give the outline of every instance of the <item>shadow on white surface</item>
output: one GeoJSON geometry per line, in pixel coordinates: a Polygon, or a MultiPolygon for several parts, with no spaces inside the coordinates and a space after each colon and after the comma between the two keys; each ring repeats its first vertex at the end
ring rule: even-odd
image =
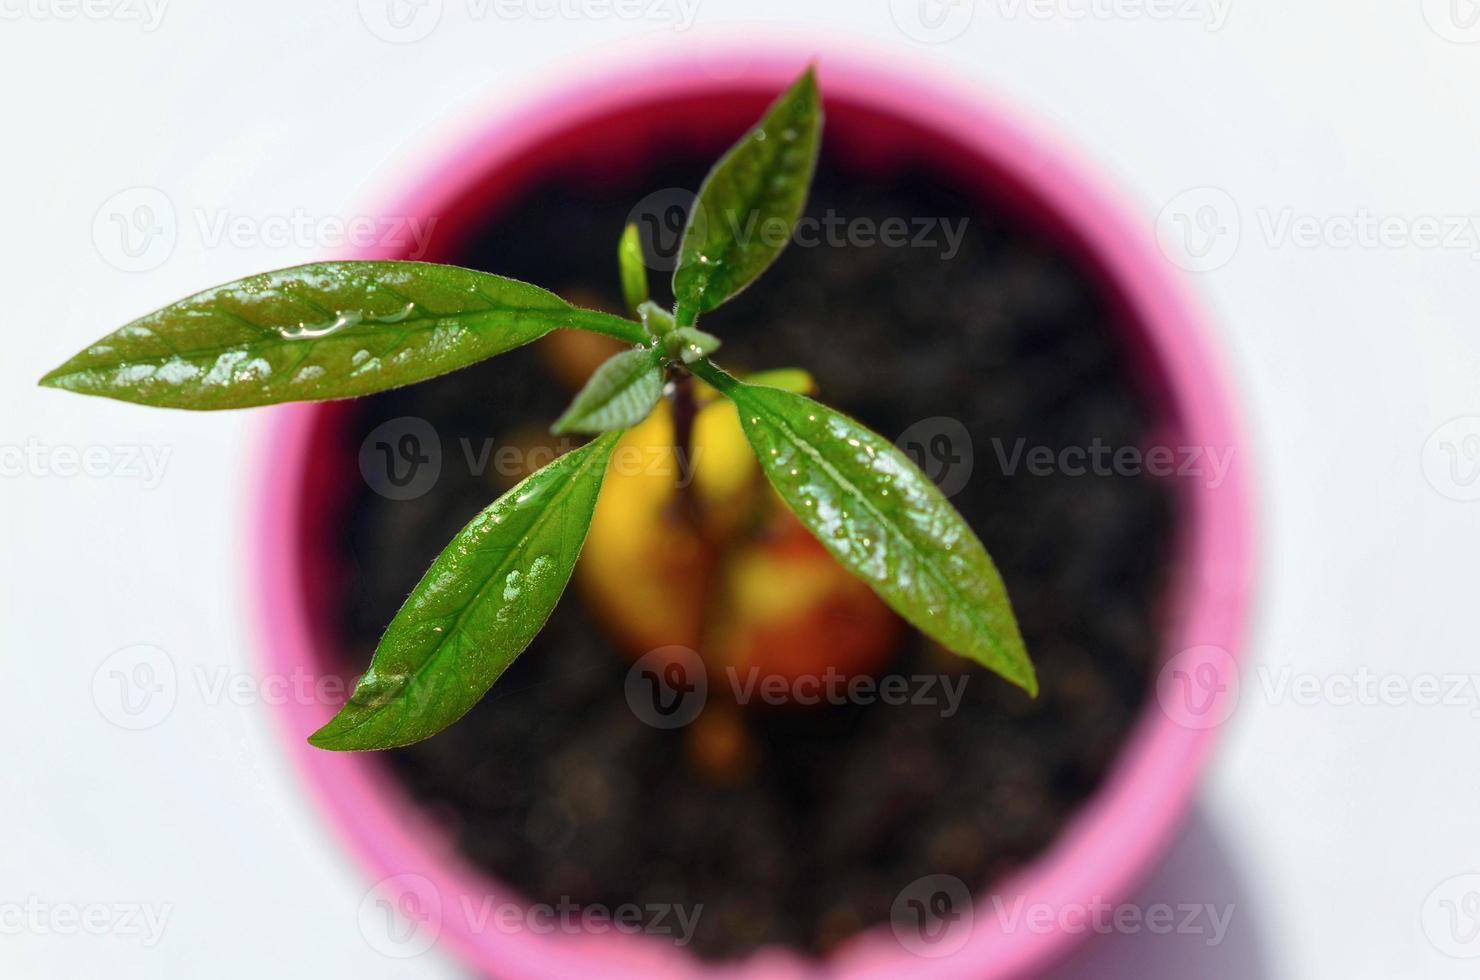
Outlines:
{"type": "Polygon", "coordinates": [[[1200,980],[1269,980],[1271,975],[1258,924],[1238,871],[1237,860],[1200,810],[1194,810],[1183,832],[1162,863],[1125,903],[1144,913],[1153,906],[1166,905],[1173,909],[1173,932],[1158,935],[1143,928],[1121,930],[1091,937],[1065,964],[1048,974],[1049,980],[1181,980],[1194,977],[1200,980]],[[1226,930],[1218,937],[1213,926],[1213,913],[1225,917],[1226,930]]]}

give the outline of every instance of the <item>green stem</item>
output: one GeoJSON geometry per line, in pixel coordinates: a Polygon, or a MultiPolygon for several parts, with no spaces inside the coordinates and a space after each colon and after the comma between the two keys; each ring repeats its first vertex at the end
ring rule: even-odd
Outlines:
{"type": "Polygon", "coordinates": [[[640,323],[621,317],[599,311],[577,308],[573,308],[564,316],[570,327],[603,334],[635,344],[642,344],[649,339],[646,331],[640,323]]]}
{"type": "Polygon", "coordinates": [[[737,379],[720,368],[707,358],[702,358],[687,366],[689,370],[695,375],[722,393],[727,394],[741,383],[737,379]]]}

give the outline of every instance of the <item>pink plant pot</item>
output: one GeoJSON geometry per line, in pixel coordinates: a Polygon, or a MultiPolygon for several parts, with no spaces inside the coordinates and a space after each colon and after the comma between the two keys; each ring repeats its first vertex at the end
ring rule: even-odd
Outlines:
{"type": "MultiPolygon", "coordinates": [[[[412,955],[436,942],[488,976],[556,978],[790,977],[968,977],[978,980],[1036,975],[1069,950],[1087,930],[1026,924],[993,911],[1006,905],[1062,911],[1123,899],[1161,854],[1183,819],[1218,727],[1238,696],[1237,670],[1252,569],[1248,460],[1231,403],[1206,341],[1204,321],[1184,294],[1179,272],[1158,250],[1148,218],[1122,209],[1095,175],[992,103],[948,80],[924,80],[918,66],[885,70],[825,55],[818,62],[828,115],[827,139],[883,172],[906,146],[997,202],[1010,201],[1032,224],[1075,254],[1116,303],[1121,332],[1143,386],[1161,410],[1166,436],[1158,445],[1212,447],[1234,458],[1223,482],[1179,481],[1179,532],[1157,689],[1105,781],[1048,850],[977,900],[969,929],[950,956],[920,956],[885,925],[856,937],[821,965],[776,949],[721,967],[703,964],[664,940],[614,933],[545,933],[501,924],[478,910],[519,899],[510,888],[469,864],[388,773],[377,754],[341,754],[312,749],[304,740],[336,710],[328,698],[290,701],[277,713],[286,751],[335,834],[366,870],[367,903],[383,900],[407,913],[419,931],[387,953],[412,955]]],[[[556,161],[604,173],[637,163],[654,150],[652,123],[720,148],[744,129],[811,54],[755,56],[731,51],[670,59],[632,71],[607,72],[558,86],[554,95],[481,128],[385,215],[437,218],[438,243],[425,258],[436,260],[495,203],[518,193],[556,161]]],[[[355,466],[341,440],[345,408],[334,403],[276,409],[270,424],[266,475],[255,525],[254,595],[264,672],[289,676],[332,674],[338,661],[321,617],[335,572],[327,550],[335,504],[348,495],[341,475],[355,466]]],[[[405,248],[380,247],[360,258],[406,258],[405,248]]]]}

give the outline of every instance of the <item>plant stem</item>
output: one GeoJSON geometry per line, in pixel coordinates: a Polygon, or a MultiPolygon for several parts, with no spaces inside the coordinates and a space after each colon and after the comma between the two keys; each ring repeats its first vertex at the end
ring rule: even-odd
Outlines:
{"type": "Polygon", "coordinates": [[[682,507],[687,518],[696,530],[702,529],[699,519],[699,501],[693,486],[693,429],[697,411],[697,403],[694,395],[693,376],[686,370],[680,368],[675,373],[672,395],[674,434],[674,447],[678,492],[682,507]]]}
{"type": "MultiPolygon", "coordinates": [[[[735,531],[719,535],[704,522],[700,495],[694,485],[695,464],[693,430],[698,407],[694,391],[694,374],[684,366],[674,365],[672,399],[674,430],[674,446],[678,477],[676,503],[682,519],[689,523],[701,552],[700,563],[708,583],[703,592],[703,617],[697,652],[712,677],[725,665],[716,660],[715,632],[726,600],[725,583],[728,577],[726,569],[735,558],[735,531]]],[[[736,702],[721,699],[713,704],[695,724],[686,729],[684,740],[688,762],[711,785],[730,787],[747,780],[759,755],[756,743],[736,702]]],[[[694,365],[704,372],[703,378],[723,390],[734,384],[733,379],[702,359],[694,365]]]]}
{"type": "Polygon", "coordinates": [[[731,390],[738,384],[737,380],[726,372],[719,368],[706,358],[701,358],[688,366],[691,372],[716,389],[721,392],[727,392],[731,390]]]}

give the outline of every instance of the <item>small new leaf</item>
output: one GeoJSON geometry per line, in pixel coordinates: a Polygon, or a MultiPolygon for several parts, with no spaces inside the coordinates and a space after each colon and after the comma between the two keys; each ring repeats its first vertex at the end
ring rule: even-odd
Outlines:
{"type": "Polygon", "coordinates": [[[815,168],[822,120],[814,69],[809,68],[768,110],[760,122],[726,153],[706,177],[691,208],[672,282],[680,326],[692,325],[697,314],[714,309],[748,285],[777,257],[802,213],[815,168]]]}
{"type": "Polygon", "coordinates": [[[674,329],[674,321],[672,315],[666,310],[652,301],[645,301],[638,306],[637,313],[641,323],[648,335],[654,338],[661,338],[674,329]]]}
{"type": "Polygon", "coordinates": [[[649,290],[639,231],[636,224],[627,224],[620,239],[618,251],[620,278],[626,309],[635,316],[639,308],[649,298],[649,290]]]}
{"type": "Polygon", "coordinates": [[[448,727],[476,704],[543,626],[564,591],[588,531],[603,478],[620,433],[610,433],[564,455],[515,486],[472,520],[436,559],[387,628],[364,675],[344,707],[308,741],[317,747],[335,750],[384,749],[416,742],[448,727]]]}
{"type": "Polygon", "coordinates": [[[1038,685],[1001,577],[975,533],[924,473],[898,447],[853,419],[805,396],[775,388],[741,383],[703,361],[694,372],[735,401],[743,429],[772,485],[790,508],[837,560],[867,583],[904,618],[949,649],[974,660],[1036,696],[1038,685]]]}
{"type": "Polygon", "coordinates": [[[684,364],[691,364],[715,352],[721,345],[721,341],[713,335],[693,327],[684,327],[675,329],[663,337],[665,348],[670,356],[680,359],[684,364]]]}
{"type": "Polygon", "coordinates": [[[107,336],[41,378],[41,385],[150,405],[199,410],[228,409],[289,401],[343,398],[387,389],[443,374],[528,343],[561,326],[588,329],[635,342],[643,340],[640,324],[600,312],[575,308],[549,291],[523,282],[463,268],[417,262],[375,261],[316,263],[258,275],[209,289],[142,317],[107,336]]]}
{"type": "Polygon", "coordinates": [[[662,362],[657,351],[651,348],[639,347],[614,355],[598,367],[567,409],[551,428],[554,433],[595,433],[633,426],[646,418],[661,397],[663,382],[662,362]]]}

